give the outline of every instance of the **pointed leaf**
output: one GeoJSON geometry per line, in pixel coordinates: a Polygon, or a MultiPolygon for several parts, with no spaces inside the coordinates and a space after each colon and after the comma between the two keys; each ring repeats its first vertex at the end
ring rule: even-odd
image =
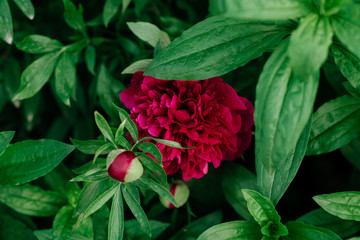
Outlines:
{"type": "Polygon", "coordinates": [[[142,59],[144,60],[140,60],[133,63],[122,71],[121,74],[133,74],[138,71],[146,72],[145,71],[146,69],[150,63],[153,59],[142,59]]]}
{"type": "Polygon", "coordinates": [[[13,29],[12,18],[9,6],[7,0],[0,0],[0,38],[9,44],[12,44],[13,38],[13,29]]]}
{"type": "Polygon", "coordinates": [[[347,144],[358,136],[360,135],[360,128],[358,121],[360,118],[360,99],[354,97],[347,94],[346,96],[340,97],[326,103],[317,110],[313,117],[308,146],[306,154],[309,155],[315,155],[329,152],[339,148],[347,144]]]}
{"type": "Polygon", "coordinates": [[[0,185],[13,184],[22,184],[33,180],[43,176],[53,169],[69,154],[74,150],[74,146],[48,139],[42,139],[40,140],[29,140],[20,142],[10,145],[0,157],[0,185]]]}
{"type": "Polygon", "coordinates": [[[253,222],[243,221],[231,221],[233,222],[228,222],[213,226],[200,235],[196,240],[225,240],[236,239],[253,240],[257,240],[261,239],[262,235],[260,231],[259,225],[253,222]]]}
{"type": "MultiPolygon", "coordinates": [[[[157,163],[154,159],[144,154],[138,154],[137,156],[141,163],[152,172],[158,175],[160,179],[159,183],[167,184],[167,177],[166,173],[161,165],[162,164],[157,163]]],[[[155,175],[154,177],[157,179],[157,178],[155,175]]]]}
{"type": "Polygon", "coordinates": [[[85,55],[85,60],[87,68],[91,74],[95,75],[95,71],[96,57],[96,51],[94,46],[90,45],[86,48],[85,55]]]}
{"type": "Polygon", "coordinates": [[[27,17],[31,20],[34,19],[35,14],[35,10],[33,5],[31,1],[32,0],[13,0],[20,9],[24,14],[27,17]]]}
{"type": "Polygon", "coordinates": [[[74,210],[71,206],[67,205],[67,206],[62,207],[56,215],[53,222],[53,231],[52,229],[53,235],[55,240],[63,240],[67,239],[68,235],[73,231],[73,226],[76,222],[76,218],[72,218],[73,210],[74,210]]]}
{"type": "Polygon", "coordinates": [[[151,179],[143,176],[135,182],[138,186],[145,188],[150,189],[159,194],[159,196],[160,196],[171,202],[173,205],[177,206],[176,200],[175,200],[174,196],[170,193],[169,189],[151,179]]]}
{"type": "Polygon", "coordinates": [[[106,139],[107,139],[116,146],[116,144],[114,140],[114,136],[110,127],[108,123],[102,115],[96,111],[94,113],[96,125],[97,125],[100,131],[106,139]]]}
{"type": "Polygon", "coordinates": [[[276,169],[271,173],[267,170],[261,162],[258,162],[256,166],[257,178],[257,183],[259,187],[259,192],[264,196],[270,199],[275,206],[286,191],[292,181],[295,177],[305,154],[309,137],[310,130],[311,124],[311,119],[305,127],[295,148],[289,154],[285,161],[283,161],[279,164],[277,169],[276,169]]]}
{"type": "Polygon", "coordinates": [[[150,236],[151,236],[151,227],[148,219],[145,213],[140,204],[136,199],[134,195],[131,194],[126,185],[122,188],[122,190],[123,196],[125,200],[131,211],[137,220],[144,231],[150,236]]]}
{"type": "Polygon", "coordinates": [[[302,19],[297,29],[291,34],[288,52],[290,60],[290,64],[295,74],[299,76],[307,76],[318,72],[323,63],[326,61],[329,47],[332,43],[333,31],[331,27],[329,19],[314,13],[308,15],[302,19]]]}
{"type": "Polygon", "coordinates": [[[69,27],[73,28],[74,30],[82,32],[84,34],[86,34],[86,26],[83,17],[83,9],[80,3],[78,10],[72,1],[70,0],[63,0],[65,10],[64,13],[64,18],[69,27]]]}
{"type": "Polygon", "coordinates": [[[153,47],[155,47],[159,40],[163,42],[165,46],[169,45],[171,41],[167,33],[162,31],[156,26],[150,23],[146,22],[127,22],[127,24],[131,31],[138,37],[149,44],[153,47]]]}
{"type": "Polygon", "coordinates": [[[29,35],[25,37],[22,41],[16,43],[16,47],[22,51],[32,54],[41,54],[59,50],[63,47],[63,44],[58,41],[59,40],[52,39],[46,36],[41,35],[37,35],[33,34],[35,35],[29,35]]]}
{"type": "Polygon", "coordinates": [[[109,219],[108,232],[108,238],[109,240],[116,239],[121,239],[123,238],[124,228],[124,209],[122,195],[121,189],[121,185],[119,185],[113,198],[111,208],[109,219]]]}
{"type": "Polygon", "coordinates": [[[14,210],[23,214],[34,216],[53,216],[59,211],[60,207],[66,203],[66,200],[59,193],[52,191],[43,191],[40,187],[27,184],[22,186],[0,186],[0,202],[8,206],[14,210]]]}
{"type": "Polygon", "coordinates": [[[259,79],[256,90],[255,113],[254,117],[256,130],[255,135],[255,142],[256,164],[262,164],[266,170],[271,174],[283,163],[294,149],[303,130],[311,115],[319,81],[319,75],[309,75],[307,79],[295,77],[291,72],[289,61],[286,53],[287,47],[287,43],[285,40],[271,56],[266,63],[259,79]]]}
{"type": "Polygon", "coordinates": [[[116,14],[119,11],[122,0],[106,0],[105,4],[104,5],[103,13],[102,14],[103,18],[103,22],[105,26],[106,27],[107,27],[109,23],[110,23],[112,19],[116,14]]]}
{"type": "Polygon", "coordinates": [[[125,110],[120,108],[115,105],[114,106],[117,111],[118,111],[121,121],[123,121],[126,119],[125,127],[129,132],[134,141],[137,142],[138,140],[138,132],[137,128],[135,124],[131,119],[129,115],[125,110]]]}
{"type": "Polygon", "coordinates": [[[39,58],[27,67],[24,71],[21,76],[21,81],[20,86],[15,95],[13,100],[20,100],[30,98],[40,91],[40,89],[44,86],[51,76],[53,72],[56,65],[59,54],[60,53],[54,52],[45,55],[39,58]]]}
{"type": "Polygon", "coordinates": [[[149,65],[144,74],[160,79],[167,80],[194,80],[205,79],[225,74],[239,67],[260,56],[266,51],[268,51],[275,47],[283,37],[287,34],[283,27],[270,22],[261,22],[243,21],[222,16],[216,16],[207,19],[195,25],[184,32],[181,36],[177,38],[167,47],[163,49],[149,65]]]}
{"type": "Polygon", "coordinates": [[[314,196],[313,198],[323,209],[331,214],[343,219],[347,220],[351,220],[360,221],[360,192],[350,191],[348,192],[341,192],[314,196]]]}
{"type": "Polygon", "coordinates": [[[150,153],[153,157],[154,156],[159,163],[160,165],[162,162],[162,155],[160,151],[156,145],[150,142],[142,142],[137,144],[136,143],[136,147],[143,151],[144,152],[150,153]]]}

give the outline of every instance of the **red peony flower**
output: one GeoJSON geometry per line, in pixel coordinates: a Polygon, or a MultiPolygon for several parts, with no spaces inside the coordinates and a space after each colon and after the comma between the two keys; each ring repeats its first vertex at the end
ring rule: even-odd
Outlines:
{"type": "Polygon", "coordinates": [[[231,86],[223,82],[221,78],[217,77],[199,81],[169,81],[161,80],[148,76],[143,76],[143,72],[136,72],[131,79],[131,86],[120,93],[120,99],[131,111],[130,116],[138,127],[140,136],[150,136],[178,142],[183,146],[190,146],[194,149],[178,149],[157,144],[163,156],[163,166],[167,174],[170,175],[182,170],[184,182],[194,177],[199,179],[208,172],[208,163],[212,163],[216,169],[222,160],[233,160],[241,156],[250,144],[252,135],[250,128],[254,123],[253,116],[254,110],[253,106],[247,99],[238,96],[231,86]]]}

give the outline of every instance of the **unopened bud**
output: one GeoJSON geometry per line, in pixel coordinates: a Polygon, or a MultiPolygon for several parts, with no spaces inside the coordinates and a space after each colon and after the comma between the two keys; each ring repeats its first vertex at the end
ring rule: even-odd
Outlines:
{"type": "Polygon", "coordinates": [[[166,199],[162,197],[160,197],[160,200],[161,202],[166,208],[175,209],[175,208],[183,206],[187,201],[189,197],[190,191],[187,185],[183,182],[179,180],[176,180],[170,187],[170,192],[174,197],[178,206],[177,207],[170,202],[166,199]]]}
{"type": "Polygon", "coordinates": [[[135,181],[141,177],[143,173],[143,167],[139,160],[136,156],[132,151],[120,150],[115,150],[110,152],[107,158],[107,168],[109,176],[121,182],[131,182],[135,181]]]}

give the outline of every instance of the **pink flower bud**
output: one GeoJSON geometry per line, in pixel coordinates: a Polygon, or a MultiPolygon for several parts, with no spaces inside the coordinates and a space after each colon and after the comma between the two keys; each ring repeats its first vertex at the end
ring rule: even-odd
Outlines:
{"type": "Polygon", "coordinates": [[[143,167],[139,160],[133,152],[124,150],[115,150],[110,152],[107,159],[107,166],[109,176],[121,182],[131,182],[135,181],[141,177],[143,173],[143,167]]]}
{"type": "Polygon", "coordinates": [[[176,180],[170,187],[170,192],[174,197],[178,206],[177,207],[167,200],[165,198],[161,197],[160,198],[161,203],[167,208],[173,209],[183,206],[187,201],[189,197],[190,191],[187,185],[183,182],[179,180],[176,180]]]}

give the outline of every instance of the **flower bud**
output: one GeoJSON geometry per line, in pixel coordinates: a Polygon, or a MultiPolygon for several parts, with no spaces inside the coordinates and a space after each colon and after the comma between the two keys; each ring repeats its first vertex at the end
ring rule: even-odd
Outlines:
{"type": "Polygon", "coordinates": [[[143,167],[139,160],[136,156],[132,151],[120,150],[115,150],[110,152],[107,158],[107,168],[109,176],[121,182],[131,182],[135,181],[141,177],[143,173],[143,167]]]}
{"type": "Polygon", "coordinates": [[[183,206],[187,201],[189,197],[190,191],[187,185],[183,182],[179,180],[176,180],[170,187],[170,192],[174,197],[178,206],[177,207],[170,202],[166,199],[162,197],[160,197],[160,201],[166,208],[175,209],[175,208],[183,206]]]}

